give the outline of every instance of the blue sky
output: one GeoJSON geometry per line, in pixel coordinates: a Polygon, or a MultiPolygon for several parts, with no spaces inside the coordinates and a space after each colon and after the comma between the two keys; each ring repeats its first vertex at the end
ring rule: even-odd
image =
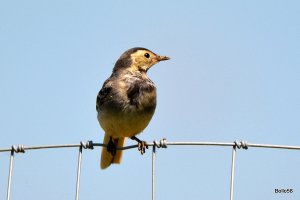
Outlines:
{"type": "MultiPolygon", "coordinates": [[[[139,137],[148,141],[158,140],[165,137],[170,141],[224,141],[245,140],[256,143],[300,145],[300,89],[300,5],[298,1],[155,1],[115,1],[111,2],[54,0],[50,1],[0,1],[0,148],[9,147],[14,144],[34,145],[72,143],[79,143],[82,139],[102,143],[103,132],[97,122],[95,106],[96,96],[104,81],[110,74],[116,60],[127,49],[138,46],[146,47],[159,54],[170,56],[172,60],[155,65],[149,72],[149,77],[155,82],[158,89],[158,104],[155,115],[146,130],[139,137]]],[[[166,149],[159,149],[157,156],[157,199],[229,199],[231,149],[224,147],[170,147],[166,149]]],[[[300,199],[299,151],[251,149],[237,151],[236,188],[235,199],[300,199]],[[293,194],[274,194],[276,188],[295,189],[293,194]]],[[[77,150],[73,149],[31,151],[16,156],[11,199],[73,199],[75,192],[77,150]]],[[[141,157],[136,150],[125,151],[122,163],[103,171],[99,169],[100,149],[84,150],[80,199],[151,199],[151,152],[141,157]]],[[[0,153],[0,198],[5,199],[9,154],[0,153]]]]}

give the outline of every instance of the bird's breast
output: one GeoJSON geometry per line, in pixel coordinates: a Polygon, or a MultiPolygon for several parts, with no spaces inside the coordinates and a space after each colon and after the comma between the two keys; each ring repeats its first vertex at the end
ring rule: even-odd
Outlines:
{"type": "Polygon", "coordinates": [[[107,102],[103,105],[101,110],[98,114],[98,118],[102,127],[107,133],[111,133],[112,136],[119,137],[131,137],[139,133],[144,130],[149,123],[154,113],[156,106],[156,88],[153,82],[149,79],[143,80],[133,78],[135,79],[129,79],[115,83],[116,86],[114,94],[111,98],[111,102],[107,102]]]}

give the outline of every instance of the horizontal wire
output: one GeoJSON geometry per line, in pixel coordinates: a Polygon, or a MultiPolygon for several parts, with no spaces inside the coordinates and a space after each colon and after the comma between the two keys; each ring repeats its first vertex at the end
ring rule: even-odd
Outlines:
{"type": "Polygon", "coordinates": [[[236,145],[232,142],[166,142],[166,145],[175,145],[173,146],[178,145],[195,145],[200,146],[198,145],[203,146],[232,146],[236,145]]]}
{"type": "MultiPolygon", "coordinates": [[[[236,146],[236,142],[166,142],[165,140],[164,144],[167,146],[180,146],[178,145],[185,146],[191,146],[189,145],[196,146],[232,146],[230,147],[236,146]]],[[[62,144],[58,145],[45,145],[22,147],[26,151],[31,150],[44,149],[65,148],[70,148],[79,147],[83,144],[62,144]]],[[[296,150],[300,150],[300,146],[281,145],[265,144],[246,143],[247,147],[266,148],[288,149],[296,150]]],[[[137,145],[128,145],[130,146],[121,147],[117,147],[117,150],[126,150],[136,148],[139,146],[137,145]]],[[[0,153],[3,152],[8,152],[13,150],[13,148],[2,148],[1,150],[0,148],[0,153]]],[[[107,147],[107,145],[106,144],[98,143],[93,143],[93,147],[98,146],[107,147]]],[[[147,142],[148,147],[149,146],[157,146],[156,142],[147,142]]]]}
{"type": "Polygon", "coordinates": [[[248,143],[247,146],[250,147],[265,148],[271,148],[284,149],[299,150],[300,150],[300,146],[296,146],[280,145],[264,144],[256,144],[248,143]]]}
{"type": "MultiPolygon", "coordinates": [[[[22,149],[27,150],[31,150],[44,149],[59,148],[66,148],[75,147],[79,147],[82,145],[78,144],[64,144],[60,145],[47,145],[33,146],[25,147],[22,149]]],[[[12,148],[2,148],[4,149],[0,149],[0,152],[3,152],[12,151],[12,148]]]]}

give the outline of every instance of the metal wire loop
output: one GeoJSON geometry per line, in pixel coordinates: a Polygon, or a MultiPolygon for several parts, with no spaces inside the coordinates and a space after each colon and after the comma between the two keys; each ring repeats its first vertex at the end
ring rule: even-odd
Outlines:
{"type": "Polygon", "coordinates": [[[18,145],[13,145],[12,147],[12,151],[14,151],[16,153],[25,153],[25,150],[24,145],[20,144],[18,145]]]}
{"type": "Polygon", "coordinates": [[[240,148],[247,150],[248,149],[248,145],[247,141],[234,141],[234,146],[238,148],[238,149],[242,149],[240,148]]]}
{"type": "Polygon", "coordinates": [[[154,140],[153,143],[155,147],[160,148],[167,148],[167,142],[166,138],[161,139],[159,142],[158,142],[154,140]]]}
{"type": "Polygon", "coordinates": [[[80,144],[82,147],[82,148],[87,149],[94,149],[94,145],[93,141],[81,141],[80,144]]]}

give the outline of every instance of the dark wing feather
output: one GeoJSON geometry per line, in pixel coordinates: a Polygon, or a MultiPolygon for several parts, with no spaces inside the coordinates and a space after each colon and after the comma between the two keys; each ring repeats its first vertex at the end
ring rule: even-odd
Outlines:
{"type": "Polygon", "coordinates": [[[101,105],[105,102],[112,90],[112,88],[108,83],[110,80],[109,79],[105,81],[102,87],[102,88],[99,92],[97,96],[96,103],[96,109],[99,113],[101,105]]]}

